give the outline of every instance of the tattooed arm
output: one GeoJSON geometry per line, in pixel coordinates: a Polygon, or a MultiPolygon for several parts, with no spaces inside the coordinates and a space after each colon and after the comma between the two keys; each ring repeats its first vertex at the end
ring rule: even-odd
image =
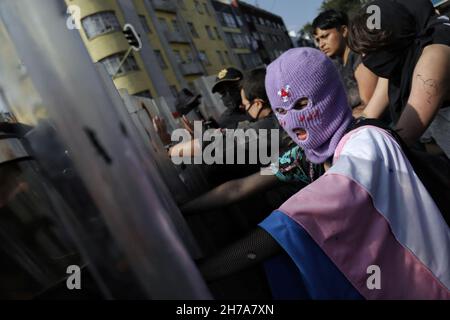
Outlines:
{"type": "Polygon", "coordinates": [[[450,47],[442,45],[430,45],[424,49],[422,55],[417,64],[413,76],[413,81],[408,103],[403,112],[396,127],[399,134],[408,145],[414,144],[421,136],[431,123],[443,102],[450,97],[450,47]]]}

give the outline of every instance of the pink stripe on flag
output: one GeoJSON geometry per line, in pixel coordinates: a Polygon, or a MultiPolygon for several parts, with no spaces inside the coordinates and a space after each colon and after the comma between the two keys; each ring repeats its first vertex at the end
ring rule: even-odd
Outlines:
{"type": "Polygon", "coordinates": [[[347,133],[340,141],[336,148],[333,159],[333,163],[337,161],[339,157],[347,142],[356,134],[363,129],[372,128],[381,132],[385,135],[389,136],[390,138],[395,140],[391,135],[390,133],[385,130],[381,128],[370,125],[365,125],[367,126],[362,126],[347,133]]]}
{"type": "Polygon", "coordinates": [[[385,218],[374,208],[371,197],[363,188],[347,177],[335,174],[328,174],[307,187],[287,201],[280,209],[303,227],[363,296],[368,299],[450,299],[450,293],[429,270],[426,266],[396,240],[385,218]],[[367,274],[367,268],[372,265],[380,266],[381,272],[381,290],[370,290],[367,286],[367,280],[371,274],[367,274]]]}

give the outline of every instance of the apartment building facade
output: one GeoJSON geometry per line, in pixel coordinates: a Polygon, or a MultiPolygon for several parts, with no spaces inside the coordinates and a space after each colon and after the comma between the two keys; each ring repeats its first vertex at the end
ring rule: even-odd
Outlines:
{"type": "Polygon", "coordinates": [[[218,21],[216,18],[215,12],[210,0],[178,0],[180,13],[186,25],[193,41],[194,47],[198,56],[200,61],[206,70],[206,75],[214,75],[226,67],[231,66],[236,66],[238,62],[233,54],[229,49],[224,39],[225,35],[220,29],[218,21]]]}
{"type": "Polygon", "coordinates": [[[216,13],[217,17],[226,36],[226,41],[228,45],[238,57],[240,64],[243,69],[250,69],[264,64],[268,64],[276,58],[283,52],[293,47],[292,42],[289,36],[282,18],[269,12],[241,1],[211,0],[216,13]]]}
{"type": "Polygon", "coordinates": [[[107,69],[118,89],[126,89],[130,94],[144,97],[173,96],[184,87],[194,89],[193,81],[201,76],[216,74],[225,67],[236,66],[237,61],[230,53],[223,39],[223,35],[219,30],[212,6],[208,0],[66,0],[66,5],[79,7],[81,24],[80,34],[94,62],[101,62],[107,69]],[[132,52],[119,69],[119,64],[129,46],[122,32],[125,23],[132,23],[140,35],[144,45],[142,52],[132,52]]]}
{"type": "Polygon", "coordinates": [[[262,62],[253,48],[256,44],[251,44],[251,39],[248,31],[244,23],[241,15],[234,6],[230,5],[230,1],[224,0],[212,0],[211,2],[215,12],[217,20],[225,36],[225,41],[229,49],[237,58],[239,63],[238,66],[242,69],[250,69],[262,64],[262,62]]]}
{"type": "Polygon", "coordinates": [[[292,40],[284,23],[283,19],[279,16],[267,11],[249,4],[242,1],[234,1],[235,5],[242,18],[253,44],[256,40],[256,45],[254,49],[258,54],[263,63],[268,64],[274,60],[284,52],[294,47],[293,46],[292,40]]]}

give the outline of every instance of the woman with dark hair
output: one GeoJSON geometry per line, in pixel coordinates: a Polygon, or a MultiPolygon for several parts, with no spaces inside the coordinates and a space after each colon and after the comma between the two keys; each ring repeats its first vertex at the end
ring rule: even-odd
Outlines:
{"type": "Polygon", "coordinates": [[[362,59],[361,55],[352,51],[347,44],[349,20],[347,14],[344,12],[333,10],[326,10],[319,14],[312,23],[315,41],[320,50],[333,60],[339,71],[345,87],[349,104],[352,109],[355,116],[359,117],[373,95],[378,79],[378,77],[362,64],[362,59]]]}
{"type": "MultiPolygon", "coordinates": [[[[376,0],[367,5],[352,21],[349,31],[349,45],[354,51],[363,55],[363,64],[380,77],[375,93],[364,113],[367,118],[379,118],[389,105],[391,118],[401,138],[409,145],[413,145],[424,133],[438,114],[442,115],[449,110],[450,100],[450,24],[448,17],[437,15],[430,1],[426,0],[376,0]],[[377,23],[371,24],[375,21],[380,20],[381,28],[377,28],[377,23]]],[[[448,141],[441,141],[440,147],[446,148],[448,141]]]]}

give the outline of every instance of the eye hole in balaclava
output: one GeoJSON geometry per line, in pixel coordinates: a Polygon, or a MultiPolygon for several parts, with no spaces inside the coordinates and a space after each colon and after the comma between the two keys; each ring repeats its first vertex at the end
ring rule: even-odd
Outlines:
{"type": "Polygon", "coordinates": [[[280,115],[285,115],[287,112],[287,110],[282,108],[277,108],[276,107],[275,112],[280,115]]]}
{"type": "MultiPolygon", "coordinates": [[[[304,97],[302,98],[301,98],[296,102],[292,108],[294,110],[300,111],[301,110],[305,109],[309,104],[309,99],[305,97],[304,97]]],[[[289,111],[283,108],[275,108],[275,112],[280,115],[286,115],[287,113],[289,111]]]]}
{"type": "Polygon", "coordinates": [[[308,106],[309,104],[309,99],[305,97],[301,98],[294,104],[293,110],[298,110],[298,111],[302,110],[308,106]]]}

